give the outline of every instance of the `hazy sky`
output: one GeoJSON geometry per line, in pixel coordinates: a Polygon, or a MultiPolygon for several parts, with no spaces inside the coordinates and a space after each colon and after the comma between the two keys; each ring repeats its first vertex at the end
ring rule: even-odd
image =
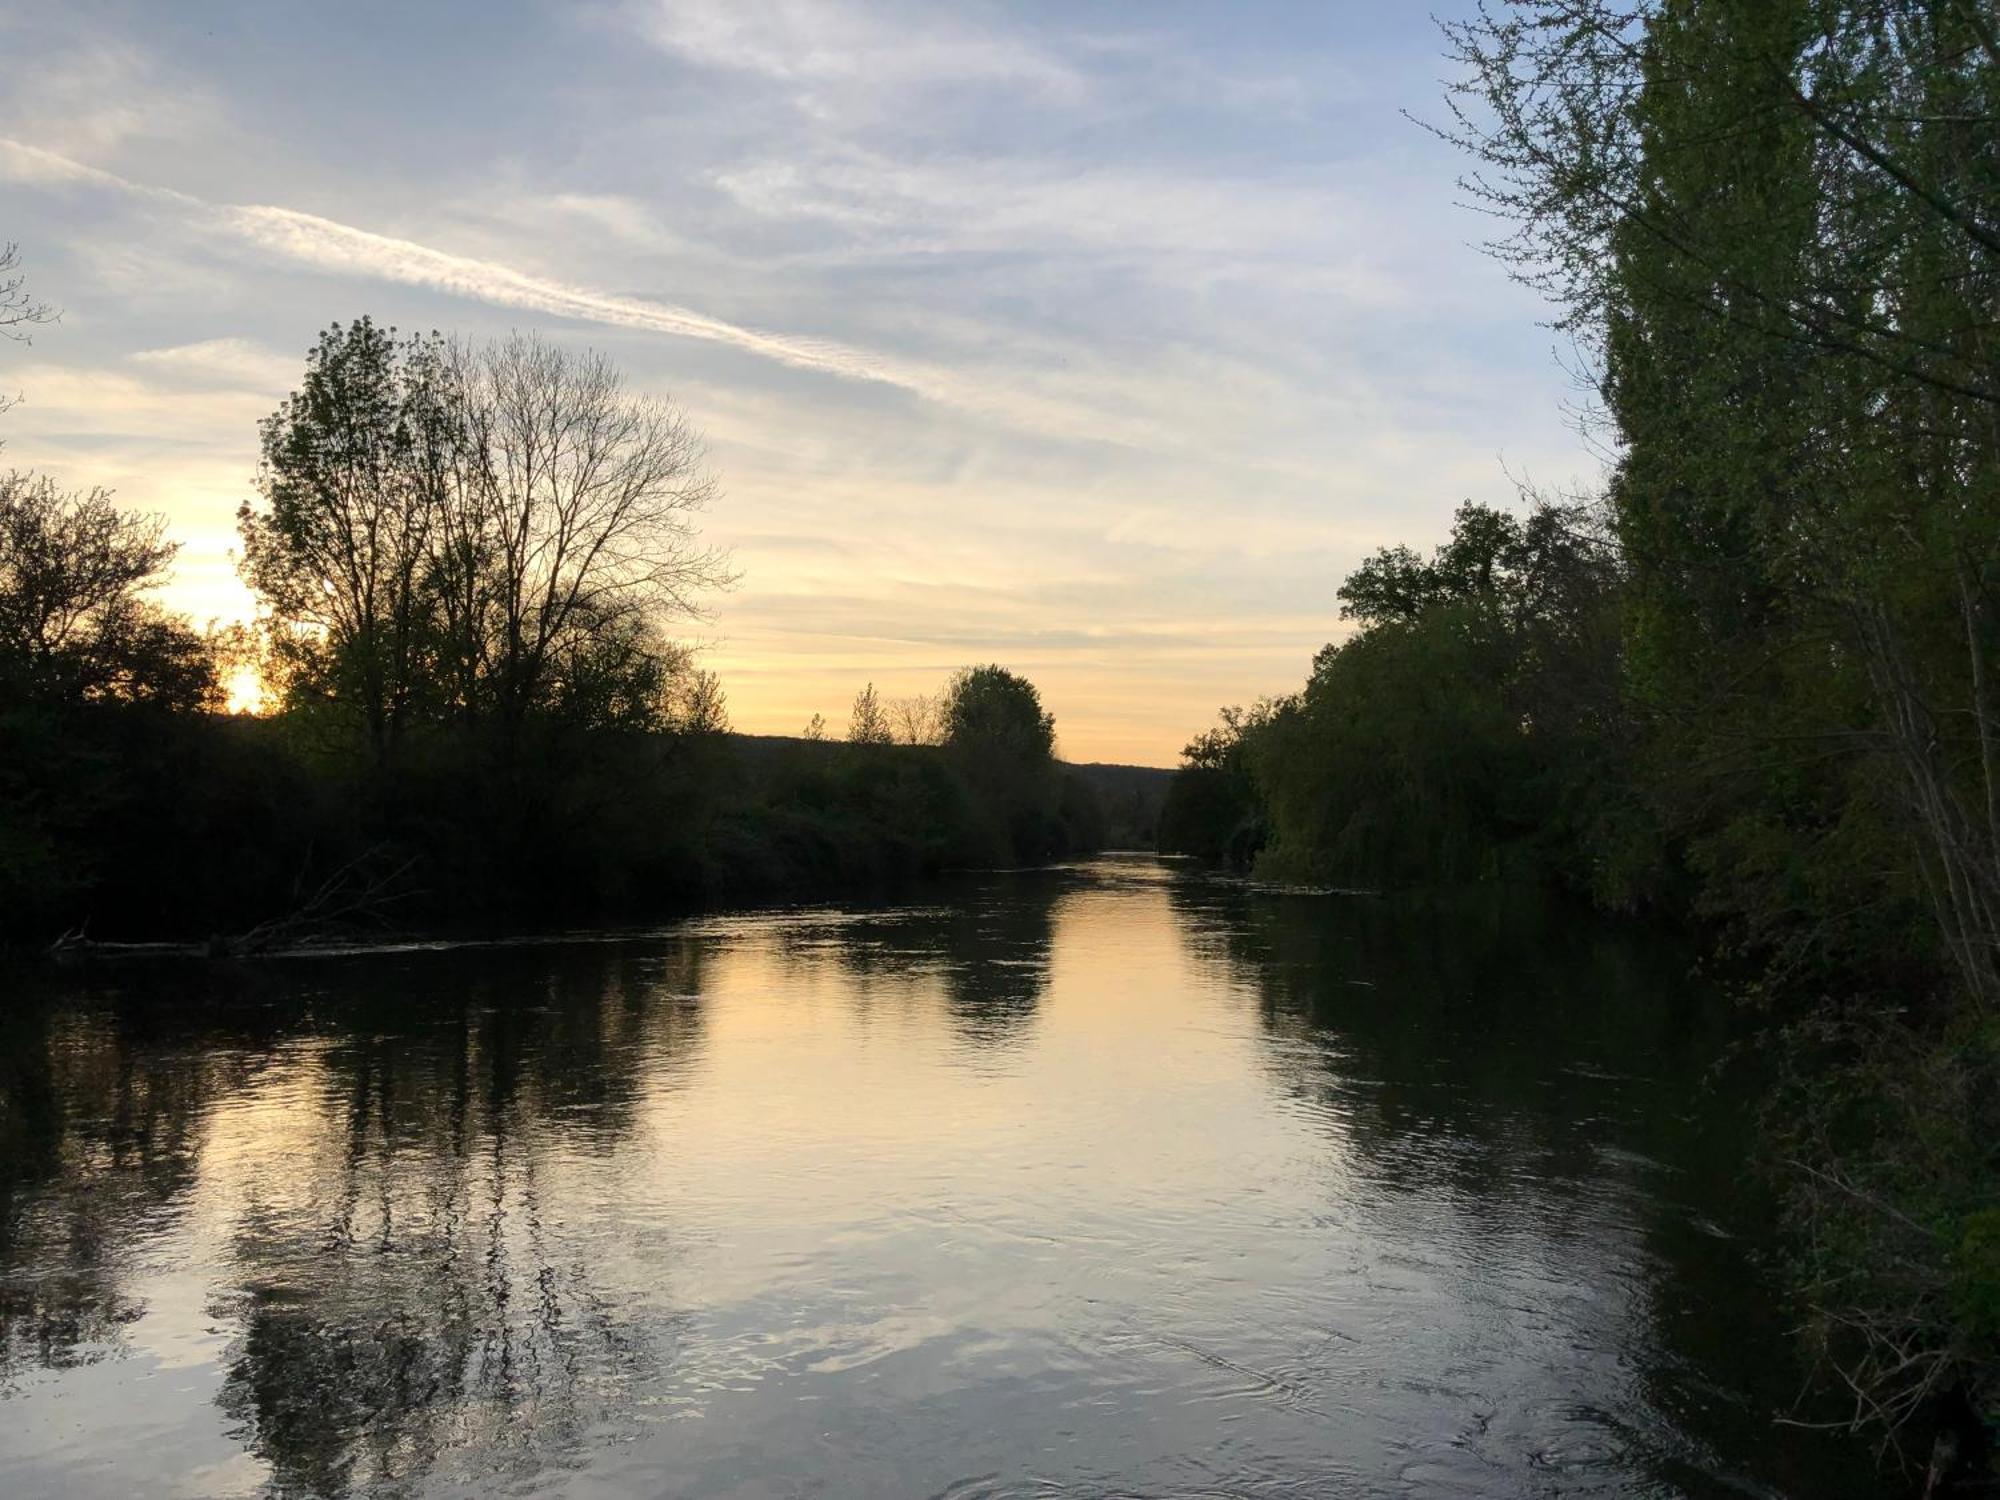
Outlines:
{"type": "Polygon", "coordinates": [[[743,581],[698,625],[740,729],[795,733],[816,710],[838,729],[865,679],[890,696],[933,688],[956,665],[998,660],[1041,686],[1068,757],[1167,763],[1219,705],[1298,686],[1317,647],[1338,633],[1336,583],[1377,544],[1435,542],[1457,502],[1511,497],[1510,472],[1559,486],[1594,470],[1563,414],[1573,392],[1537,306],[1473,248],[1488,226],[1457,203],[1455,158],[1399,113],[1437,117],[1445,68],[1427,0],[997,5],[814,0],[482,0],[476,4],[16,0],[0,12],[0,239],[18,240],[35,290],[64,311],[28,348],[0,345],[0,386],[26,398],[0,421],[6,458],[168,513],[185,546],[171,600],[203,619],[249,612],[231,557],[235,506],[250,493],[258,421],[295,382],[317,329],[354,316],[483,336],[522,327],[609,352],[641,388],[671,394],[707,434],[723,490],[706,532],[733,550],[743,581]]]}

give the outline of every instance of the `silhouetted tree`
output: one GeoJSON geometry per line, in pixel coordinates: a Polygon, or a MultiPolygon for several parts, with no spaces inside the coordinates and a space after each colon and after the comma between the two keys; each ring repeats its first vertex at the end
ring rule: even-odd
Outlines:
{"type": "Polygon", "coordinates": [[[629,670],[657,675],[666,664],[660,632],[666,621],[698,612],[701,595],[731,580],[724,558],[698,542],[694,519],[715,494],[699,436],[678,408],[665,400],[632,394],[608,359],[594,352],[576,355],[529,336],[518,336],[459,359],[455,398],[463,403],[463,437],[473,457],[449,504],[454,542],[446,555],[447,593],[466,586],[454,570],[484,575],[483,602],[457,629],[472,632],[460,648],[477,657],[500,722],[515,727],[564,695],[564,665],[580,653],[601,660],[608,650],[629,670]]]}
{"type": "Polygon", "coordinates": [[[1054,751],[1054,719],[1042,707],[1038,691],[1027,680],[994,664],[960,670],[946,688],[942,714],[944,744],[953,749],[1001,754],[1028,763],[1050,759],[1054,751]]]}
{"type": "Polygon", "coordinates": [[[695,735],[724,733],[729,726],[726,696],[718,674],[712,670],[696,669],[684,674],[680,680],[672,714],[672,725],[681,733],[695,735]]]}
{"type": "Polygon", "coordinates": [[[942,739],[941,699],[936,695],[919,694],[896,700],[889,708],[894,736],[899,742],[909,745],[937,745],[942,739]]]}
{"type": "Polygon", "coordinates": [[[184,618],[164,611],[145,596],[162,580],[178,546],[165,540],[165,517],[121,511],[105,490],[63,491],[48,477],[14,472],[0,478],[0,690],[16,699],[42,703],[149,702],[188,708],[213,706],[218,691],[214,661],[204,639],[184,618]]]}
{"type": "Polygon", "coordinates": [[[848,742],[860,744],[888,744],[893,740],[888,714],[881,703],[871,680],[857,695],[852,708],[847,736],[848,742]]]}
{"type": "Polygon", "coordinates": [[[1268,832],[1265,797],[1251,766],[1249,748],[1255,737],[1293,701],[1264,699],[1248,711],[1231,705],[1220,710],[1217,726],[1194,736],[1182,751],[1182,764],[1171,780],[1159,814],[1158,842],[1161,853],[1193,855],[1243,868],[1261,851],[1268,832]]]}
{"type": "Polygon", "coordinates": [[[1027,680],[995,664],[960,670],[945,688],[941,716],[944,746],[983,810],[996,855],[1018,859],[1041,859],[1057,851],[1061,837],[1059,819],[1061,784],[1054,760],[1054,719],[1042,706],[1038,691],[1027,680]]]}
{"type": "MultiPolygon", "coordinates": [[[[28,328],[52,321],[58,316],[54,309],[28,292],[25,274],[21,271],[18,246],[11,241],[0,245],[0,336],[19,342],[28,342],[28,328]]],[[[14,398],[0,394],[0,412],[4,412],[16,403],[14,398]]]]}
{"type": "Polygon", "coordinates": [[[441,359],[436,337],[404,340],[364,317],[326,330],[310,353],[302,386],[262,426],[261,509],[240,508],[244,576],[273,614],[273,652],[289,691],[346,705],[358,715],[377,761],[388,759],[426,694],[432,631],[432,544],[445,497],[422,437],[439,429],[441,359]]]}
{"type": "Polygon", "coordinates": [[[310,356],[305,383],[264,426],[263,508],[242,507],[245,575],[272,609],[274,654],[289,667],[292,696],[343,703],[358,715],[379,763],[415,723],[492,723],[511,744],[531,719],[589,727],[640,728],[667,725],[679,682],[692,668],[687,650],[666,638],[667,623],[697,610],[701,594],[730,580],[723,558],[697,541],[693,519],[713,494],[698,435],[671,403],[630,393],[604,356],[576,355],[523,335],[479,350],[448,344],[434,335],[401,339],[364,318],[326,332],[310,356]]]}
{"type": "Polygon", "coordinates": [[[29,327],[54,321],[57,312],[28,291],[17,244],[10,241],[0,245],[0,335],[25,342],[29,327]]]}

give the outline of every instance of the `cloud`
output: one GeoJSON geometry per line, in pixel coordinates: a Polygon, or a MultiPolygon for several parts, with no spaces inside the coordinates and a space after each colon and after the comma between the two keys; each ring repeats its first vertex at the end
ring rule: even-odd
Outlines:
{"type": "Polygon", "coordinates": [[[0,176],[14,183],[33,186],[85,184],[131,193],[147,193],[145,189],[113,174],[60,153],[12,139],[0,138],[0,176]]]}
{"type": "Polygon", "coordinates": [[[373,277],[500,305],[583,321],[726,344],[794,368],[928,393],[923,374],[837,343],[765,333],[672,304],[589,289],[531,275],[493,261],[457,255],[405,239],[379,234],[301,211],[266,205],[219,205],[168,189],[141,184],[24,142],[0,138],[0,178],[27,185],[82,184],[185,207],[214,229],[273,257],[329,273],[373,277]]]}
{"type": "Polygon", "coordinates": [[[923,394],[922,378],[868,354],[833,343],[772,334],[730,323],[681,306],[593,290],[536,277],[495,262],[456,255],[408,240],[382,235],[307,213],[271,206],[231,206],[214,209],[219,224],[237,237],[278,257],[333,273],[370,276],[554,316],[731,345],[788,366],[849,379],[897,385],[923,394]]]}
{"type": "Polygon", "coordinates": [[[25,143],[0,138],[0,177],[28,184],[81,183],[183,208],[203,226],[280,261],[332,274],[369,277],[562,318],[727,345],[791,368],[847,380],[884,385],[967,411],[1081,439],[1142,442],[1159,435],[1112,412],[1082,412],[1063,400],[965,378],[950,369],[881,355],[829,341],[764,332],[669,303],[586,288],[526,273],[498,262],[459,255],[301,211],[266,205],[216,205],[177,191],[140,184],[25,143]]]}
{"type": "Polygon", "coordinates": [[[1058,393],[968,377],[948,367],[884,355],[832,341],[769,333],[668,303],[595,290],[534,276],[496,262],[462,256],[289,209],[265,206],[234,206],[212,209],[216,224],[237,238],[279,258],[331,273],[370,276],[491,303],[575,320],[726,345],[788,367],[845,380],[877,384],[1003,423],[1070,439],[1137,444],[1174,442],[1172,435],[1128,406],[1082,406],[1058,393]]]}
{"type": "Polygon", "coordinates": [[[31,65],[21,38],[10,38],[5,54],[15,65],[0,65],[0,132],[31,129],[65,158],[87,161],[104,158],[131,141],[185,140],[201,135],[214,125],[219,116],[209,96],[179,80],[163,81],[152,59],[134,47],[109,40],[76,44],[33,56],[31,65]]]}
{"type": "Polygon", "coordinates": [[[165,370],[157,366],[132,375],[115,369],[80,368],[44,362],[21,367],[17,378],[27,397],[9,417],[12,428],[28,428],[27,438],[8,448],[10,460],[37,440],[106,442],[137,440],[184,449],[210,448],[219,453],[241,448],[241,436],[271,409],[267,393],[239,388],[199,388],[199,384],[156,377],[165,370]]]}
{"type": "MultiPolygon", "coordinates": [[[[958,159],[909,162],[856,148],[768,156],[715,173],[714,183],[730,200],[750,213],[769,219],[815,220],[904,252],[1019,255],[1056,250],[1164,256],[1223,256],[1267,266],[1285,260],[1319,263],[1336,256],[1364,269],[1355,248],[1365,229],[1353,200],[1316,182],[1231,178],[1192,170],[1095,165],[1060,168],[1046,161],[958,159]]],[[[1376,298],[1406,297],[1384,268],[1365,267],[1376,298]]]]}
{"type": "Polygon", "coordinates": [[[128,358],[141,365],[206,386],[275,393],[288,389],[298,376],[298,360],[243,338],[218,338],[134,352],[128,358]]]}
{"type": "Polygon", "coordinates": [[[647,0],[627,11],[638,32],[658,47],[700,65],[755,74],[796,86],[806,99],[825,105],[831,85],[877,96],[914,87],[941,88],[971,84],[1022,86],[1073,97],[1084,91],[1083,76],[1059,59],[1015,36],[957,25],[952,11],[942,7],[903,8],[893,12],[865,11],[829,0],[783,0],[749,5],[737,0],[647,0]]]}
{"type": "Polygon", "coordinates": [[[1017,7],[920,3],[857,4],[852,0],[629,0],[613,14],[629,31],[665,54],[700,68],[761,80],[817,128],[860,130],[880,125],[903,137],[917,120],[928,137],[947,132],[978,103],[996,104],[1004,111],[1060,111],[1066,125],[1142,117],[1161,104],[1303,123],[1317,95],[1290,60],[1256,66],[1149,25],[1108,31],[1087,24],[1082,10],[1038,31],[1022,25],[1017,7]]]}

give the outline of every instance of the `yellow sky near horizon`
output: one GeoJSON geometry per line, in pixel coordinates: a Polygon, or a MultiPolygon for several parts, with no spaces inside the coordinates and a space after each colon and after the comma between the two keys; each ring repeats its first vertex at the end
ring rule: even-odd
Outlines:
{"type": "Polygon", "coordinates": [[[865,682],[890,698],[935,690],[957,667],[996,661],[1037,683],[1068,758],[1168,766],[1223,705],[1295,689],[1339,623],[1335,589],[1376,546],[1435,543],[1462,500],[1509,501],[1516,479],[1589,485],[1598,465],[1567,425],[1571,381],[1534,325],[1540,305],[1470,243],[1479,226],[1454,205],[1456,158],[1402,114],[1436,95],[1437,39],[1427,20],[1358,6],[1236,21],[1136,12],[1087,28],[1059,10],[960,11],[875,0],[802,0],[753,17],[717,0],[629,0],[594,12],[501,0],[479,65],[439,45],[441,20],[418,7],[361,32],[331,12],[274,17],[113,1],[0,18],[0,241],[19,241],[31,290],[63,311],[29,346],[0,345],[0,388],[24,399],[0,421],[1,459],[166,515],[182,550],[166,600],[199,620],[243,620],[254,606],[234,572],[235,510],[253,491],[258,425],[295,383],[318,330],[358,316],[482,340],[520,329],[608,354],[640,392],[675,399],[707,438],[721,493],[703,528],[743,576],[683,631],[722,677],[736,728],[796,734],[816,712],[837,732],[865,682]]]}

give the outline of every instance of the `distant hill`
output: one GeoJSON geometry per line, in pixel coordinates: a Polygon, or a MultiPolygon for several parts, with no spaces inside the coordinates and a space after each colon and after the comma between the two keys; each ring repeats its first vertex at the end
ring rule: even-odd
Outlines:
{"type": "MultiPolygon", "coordinates": [[[[1159,817],[1172,769],[1104,763],[1062,763],[1096,792],[1107,819],[1107,848],[1155,849],[1159,817]]],[[[839,740],[810,741],[798,736],[764,735],[731,732],[726,736],[747,764],[756,769],[785,754],[828,753],[840,747],[839,740]]]]}

